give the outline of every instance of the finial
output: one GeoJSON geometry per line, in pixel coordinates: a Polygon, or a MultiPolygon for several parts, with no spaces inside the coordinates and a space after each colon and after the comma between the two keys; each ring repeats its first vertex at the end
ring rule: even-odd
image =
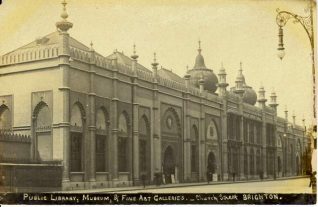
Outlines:
{"type": "Polygon", "coordinates": [[[61,14],[61,16],[66,22],[66,20],[68,17],[68,15],[66,11],[66,8],[67,2],[64,0],[60,3],[63,5],[63,10],[61,14]]]}
{"type": "Polygon", "coordinates": [[[189,70],[189,66],[187,64],[186,69],[187,73],[189,70]]]}
{"type": "Polygon", "coordinates": [[[224,68],[223,64],[223,60],[221,63],[221,68],[224,68]]]}
{"type": "Polygon", "coordinates": [[[285,112],[288,112],[287,107],[287,105],[285,105],[285,112]]]}
{"type": "Polygon", "coordinates": [[[94,51],[93,44],[92,40],[90,43],[90,50],[93,51],[94,51]]]}
{"type": "Polygon", "coordinates": [[[240,62],[240,72],[242,72],[242,62],[240,62]]]}
{"type": "Polygon", "coordinates": [[[199,46],[198,51],[200,54],[202,50],[201,49],[201,40],[199,38],[198,44],[199,46]]]}
{"type": "Polygon", "coordinates": [[[68,15],[66,9],[67,2],[64,0],[61,3],[63,7],[61,15],[60,15],[62,19],[62,21],[56,23],[56,26],[59,31],[66,32],[71,28],[72,28],[73,24],[72,23],[67,21],[68,15]]]}
{"type": "Polygon", "coordinates": [[[136,53],[136,46],[134,42],[133,47],[133,55],[130,57],[135,60],[139,57],[136,53]]]}
{"type": "Polygon", "coordinates": [[[155,69],[158,65],[156,57],[156,53],[155,51],[153,55],[154,57],[152,65],[155,69]]]}

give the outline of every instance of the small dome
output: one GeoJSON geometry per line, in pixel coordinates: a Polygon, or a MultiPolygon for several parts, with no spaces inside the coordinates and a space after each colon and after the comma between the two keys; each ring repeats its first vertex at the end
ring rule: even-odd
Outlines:
{"type": "Polygon", "coordinates": [[[204,89],[214,94],[217,89],[218,79],[216,75],[214,74],[212,70],[207,68],[205,64],[204,58],[201,53],[201,42],[199,41],[198,55],[196,56],[195,63],[193,69],[188,71],[188,73],[190,76],[190,82],[197,87],[199,87],[199,81],[203,76],[204,82],[204,89]]]}
{"type": "Polygon", "coordinates": [[[195,64],[193,68],[194,69],[206,69],[206,68],[205,64],[204,59],[200,52],[199,53],[196,58],[195,60],[195,64]]]}
{"type": "Polygon", "coordinates": [[[199,87],[199,81],[203,75],[204,83],[204,89],[214,94],[217,88],[218,79],[216,75],[214,74],[212,70],[208,69],[193,69],[188,72],[190,75],[190,82],[197,87],[199,87]]]}
{"type": "Polygon", "coordinates": [[[252,87],[248,86],[244,86],[244,89],[245,91],[243,95],[243,102],[253,105],[255,105],[255,104],[257,101],[257,95],[255,91],[252,87]]]}

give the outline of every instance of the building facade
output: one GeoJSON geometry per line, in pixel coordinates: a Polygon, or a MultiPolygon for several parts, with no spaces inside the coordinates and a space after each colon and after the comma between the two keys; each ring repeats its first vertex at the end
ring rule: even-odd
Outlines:
{"type": "MultiPolygon", "coordinates": [[[[73,26],[68,20],[64,3],[62,20],[56,23],[57,31],[17,49],[0,57],[0,129],[9,131],[26,136],[30,136],[30,155],[32,160],[49,161],[60,160],[63,165],[63,189],[76,189],[139,185],[144,178],[148,184],[154,181],[154,173],[161,173],[164,183],[192,182],[224,180],[249,180],[301,175],[311,165],[307,162],[310,151],[310,141],[306,136],[304,127],[295,124],[295,115],[289,123],[287,109],[283,118],[277,116],[276,94],[272,91],[268,105],[265,96],[265,89],[261,87],[258,94],[246,83],[241,64],[234,87],[227,89],[226,72],[222,66],[217,75],[205,65],[200,44],[194,67],[187,70],[185,76],[181,77],[169,70],[159,67],[155,57],[150,69],[139,64],[135,49],[132,56],[128,57],[117,51],[105,57],[93,50],[93,43],[88,47],[71,37],[68,32],[73,26]]],[[[13,154],[8,153],[1,156],[10,158],[13,154]]]]}

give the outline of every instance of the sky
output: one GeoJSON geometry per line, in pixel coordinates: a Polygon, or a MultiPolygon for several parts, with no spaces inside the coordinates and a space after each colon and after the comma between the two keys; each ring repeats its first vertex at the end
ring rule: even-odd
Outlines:
{"type": "MultiPolygon", "coordinates": [[[[284,117],[285,105],[289,112],[289,121],[292,121],[292,114],[296,114],[296,123],[302,125],[303,116],[307,125],[313,123],[312,100],[311,47],[305,31],[299,23],[294,23],[291,19],[284,28],[284,39],[286,54],[282,61],[277,57],[278,29],[276,22],[277,8],[306,16],[310,14],[304,10],[309,2],[304,0],[175,0],[67,0],[68,20],[75,25],[68,31],[72,37],[87,45],[93,42],[95,51],[105,56],[109,55],[116,49],[130,56],[135,42],[139,63],[150,69],[153,58],[153,53],[157,52],[157,60],[162,67],[170,69],[182,77],[186,72],[186,66],[193,67],[195,58],[197,54],[198,40],[201,40],[202,53],[207,67],[217,74],[223,62],[227,75],[227,82],[233,87],[241,61],[247,85],[252,86],[257,93],[262,84],[266,91],[266,97],[269,101],[270,92],[274,89],[277,95],[278,109],[278,115],[284,117]]],[[[59,0],[3,0],[0,10],[0,26],[1,30],[0,47],[0,55],[4,54],[50,33],[56,30],[55,23],[61,19],[60,15],[62,8],[59,0]]]]}

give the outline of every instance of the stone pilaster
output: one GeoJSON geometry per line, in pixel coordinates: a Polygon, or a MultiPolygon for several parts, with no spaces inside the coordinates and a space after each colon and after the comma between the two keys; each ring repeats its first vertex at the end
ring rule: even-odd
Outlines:
{"type": "Polygon", "coordinates": [[[227,123],[227,100],[225,99],[223,99],[221,115],[221,122],[222,126],[221,128],[222,130],[220,140],[221,138],[220,144],[221,142],[220,150],[221,148],[221,166],[222,180],[224,181],[228,179],[228,144],[227,139],[228,141],[227,128],[228,128],[227,123]]]}
{"type": "Polygon", "coordinates": [[[69,41],[69,34],[65,31],[60,31],[59,36],[59,66],[61,71],[62,85],[59,89],[61,93],[61,103],[63,103],[62,108],[62,119],[60,127],[60,132],[63,138],[63,182],[67,182],[70,181],[69,172],[70,174],[70,90],[69,85],[70,67],[70,63],[69,58],[70,60],[69,41]]]}
{"type": "Polygon", "coordinates": [[[153,178],[154,173],[160,172],[162,171],[161,152],[161,133],[160,112],[160,100],[158,91],[159,91],[158,87],[157,70],[158,63],[156,61],[156,55],[154,52],[154,62],[152,63],[153,75],[153,102],[152,115],[153,113],[152,120],[152,125],[153,133],[152,135],[153,139],[153,143],[152,147],[153,151],[153,160],[152,177],[153,178]]]}
{"type": "Polygon", "coordinates": [[[113,96],[111,102],[111,111],[110,115],[112,126],[112,135],[110,143],[111,147],[110,148],[110,153],[112,158],[110,163],[111,169],[110,169],[112,177],[113,185],[114,188],[118,179],[118,123],[118,100],[117,96],[118,90],[118,79],[117,75],[118,71],[117,60],[116,58],[112,60],[113,74],[113,80],[112,84],[113,88],[113,96]]]}
{"type": "Polygon", "coordinates": [[[132,89],[132,94],[133,114],[133,156],[133,167],[133,180],[135,185],[139,185],[138,184],[140,178],[139,165],[139,115],[139,105],[136,101],[138,86],[137,65],[137,60],[138,56],[136,55],[134,50],[134,55],[132,56],[133,60],[132,65],[132,69],[134,72],[134,76],[132,79],[132,84],[133,82],[132,89]]]}
{"type": "Polygon", "coordinates": [[[89,143],[90,147],[89,154],[89,181],[92,182],[96,181],[96,117],[95,96],[96,98],[95,89],[95,85],[94,81],[96,72],[95,69],[95,53],[92,47],[92,43],[91,42],[90,61],[90,69],[89,73],[90,75],[90,81],[89,102],[89,113],[90,111],[89,118],[89,128],[88,126],[89,132],[89,143]]]}

